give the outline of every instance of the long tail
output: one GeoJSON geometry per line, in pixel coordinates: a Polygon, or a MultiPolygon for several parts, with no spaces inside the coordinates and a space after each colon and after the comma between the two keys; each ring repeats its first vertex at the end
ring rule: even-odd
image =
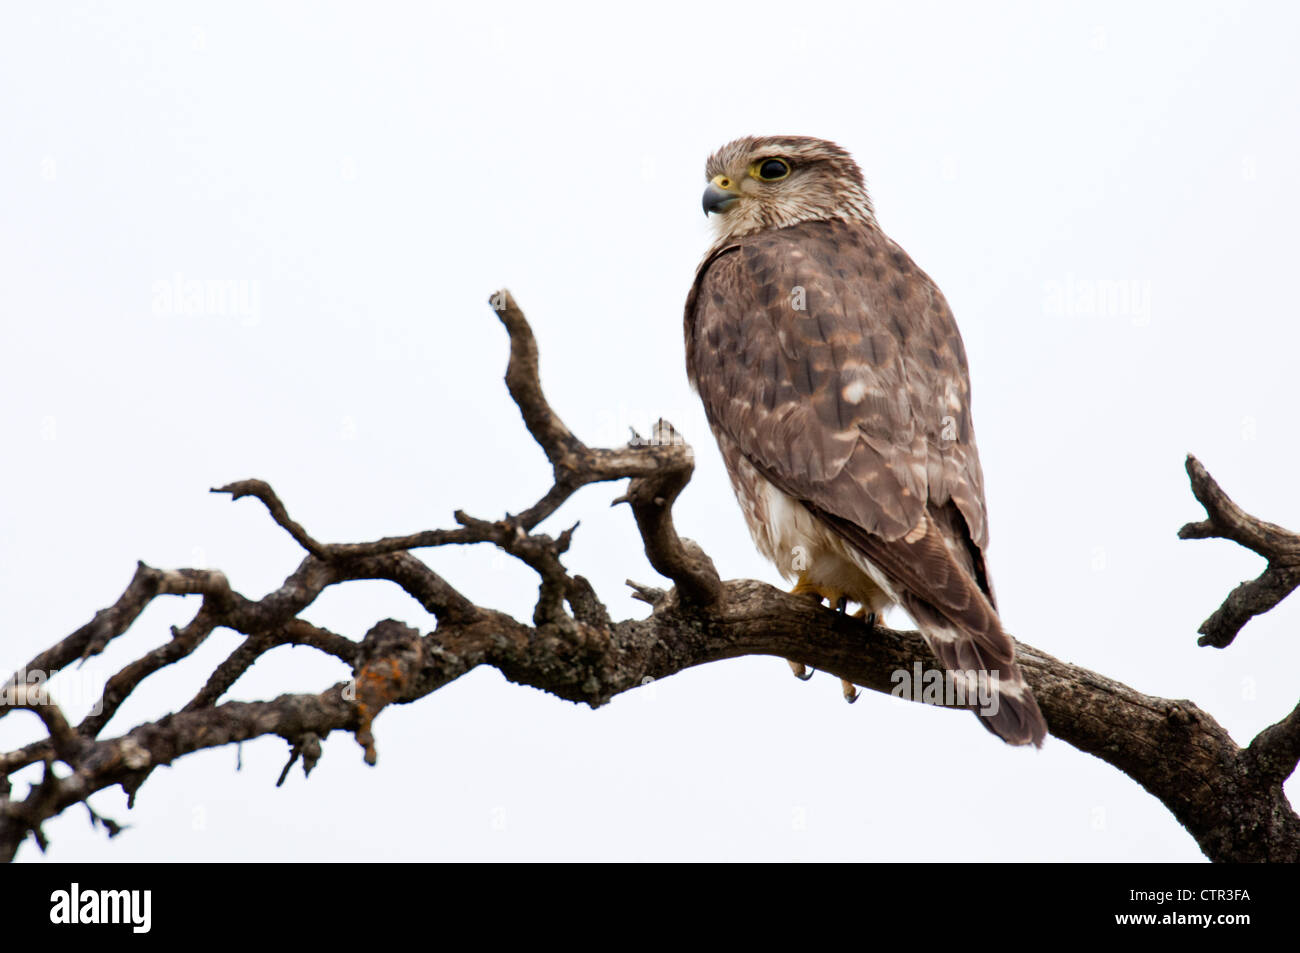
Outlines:
{"type": "Polygon", "coordinates": [[[961,678],[961,673],[974,673],[974,677],[966,687],[968,702],[984,727],[1012,745],[1032,744],[1040,748],[1047,731],[1046,722],[1033,695],[1013,657],[1013,642],[1003,630],[995,612],[990,611],[983,620],[982,632],[973,633],[956,624],[935,608],[916,598],[904,598],[904,607],[915,620],[927,643],[947,671],[961,678]]]}
{"type": "Polygon", "coordinates": [[[984,726],[1010,744],[1040,746],[1048,730],[1044,718],[1014,659],[1014,642],[1003,629],[981,563],[977,567],[964,523],[951,501],[945,508],[926,510],[916,528],[902,539],[886,540],[849,521],[815,509],[865,559],[864,567],[889,579],[903,606],[914,619],[931,650],[949,673],[972,673],[977,695],[981,679],[990,696],[985,705],[972,705],[984,726]]]}

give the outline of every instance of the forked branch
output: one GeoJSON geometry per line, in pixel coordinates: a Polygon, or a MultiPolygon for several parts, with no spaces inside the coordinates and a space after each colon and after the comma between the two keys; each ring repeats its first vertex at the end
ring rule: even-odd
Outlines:
{"type": "MultiPolygon", "coordinates": [[[[0,758],[0,857],[10,859],[28,837],[45,849],[44,822],[80,802],[112,836],[123,827],[96,814],[87,799],[109,786],[120,785],[131,797],[153,770],[189,753],[268,735],[284,738],[290,751],[279,783],[299,761],[308,773],[321,756],[321,740],[337,730],[353,734],[370,764],[379,757],[374,723],[387,705],[416,701],[482,664],[497,668],[511,680],[596,707],[626,690],[700,664],[760,653],[799,661],[877,691],[894,694],[895,672],[936,665],[918,634],[875,628],[759,582],[722,581],[707,554],[675,529],[671,508],[694,471],[691,448],[662,420],[650,436],[613,449],[588,448],[551,408],[541,387],[537,343],[523,314],[507,291],[490,299],[511,340],[506,383],[528,429],[552,465],[553,483],[526,511],[491,521],[456,512],[456,526],[359,543],[321,543],[294,519],[268,483],[244,479],[213,491],[256,499],[307,554],[279,588],[255,601],[235,591],[221,572],[157,569],[141,564],[117,603],[34,659],[5,686],[0,716],[23,709],[38,718],[45,736],[0,758]],[[588,581],[564,565],[575,525],[553,536],[535,530],[576,492],[589,484],[627,479],[627,490],[614,502],[628,502],[648,560],[674,587],[670,590],[631,584],[652,610],[647,618],[615,621],[588,581]],[[202,604],[190,622],[110,678],[95,711],[73,727],[41,683],[60,668],[102,652],[156,597],[202,594],[202,604]],[[411,553],[419,548],[490,544],[529,566],[540,578],[531,625],[471,600],[411,553]],[[359,639],[313,626],[297,616],[327,588],[358,579],[389,579],[437,618],[436,629],[425,634],[394,620],[379,621],[359,639]],[[210,674],[203,688],[175,714],[102,738],[121,702],[158,671],[184,662],[218,626],[244,634],[243,642],[210,674]],[[260,702],[221,701],[259,657],[281,645],[309,646],[337,660],[347,670],[342,680],[317,694],[291,694],[260,702]]],[[[1123,770],[1166,805],[1213,860],[1300,860],[1300,823],[1281,789],[1300,757],[1300,707],[1241,749],[1219,724],[1191,702],[1153,697],[1019,643],[1016,654],[1054,736],[1123,770]]],[[[1297,536],[1240,512],[1193,458],[1188,462],[1193,488],[1210,518],[1183,528],[1184,539],[1223,535],[1270,560],[1263,577],[1233,592],[1204,628],[1203,644],[1227,645],[1246,619],[1273,606],[1296,586],[1297,536]]]]}

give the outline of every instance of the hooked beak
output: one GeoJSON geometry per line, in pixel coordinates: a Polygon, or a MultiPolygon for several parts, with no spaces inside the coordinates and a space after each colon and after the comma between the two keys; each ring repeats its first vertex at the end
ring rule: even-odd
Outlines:
{"type": "Polygon", "coordinates": [[[702,203],[706,217],[710,212],[723,213],[739,200],[740,196],[736,190],[733,182],[726,176],[720,175],[714,177],[704,192],[702,203]]]}

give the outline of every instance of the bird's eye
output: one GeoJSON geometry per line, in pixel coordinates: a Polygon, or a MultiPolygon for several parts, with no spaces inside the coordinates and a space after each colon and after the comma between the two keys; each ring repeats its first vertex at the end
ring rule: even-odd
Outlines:
{"type": "Polygon", "coordinates": [[[769,158],[756,165],[754,176],[764,181],[776,181],[784,178],[791,173],[791,168],[789,163],[783,159],[777,158],[769,158]]]}

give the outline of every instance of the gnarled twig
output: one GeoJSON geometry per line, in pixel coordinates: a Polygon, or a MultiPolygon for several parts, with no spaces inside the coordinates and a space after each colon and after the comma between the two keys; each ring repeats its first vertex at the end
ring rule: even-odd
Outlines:
{"type": "MultiPolygon", "coordinates": [[[[662,421],[651,438],[613,449],[590,449],[571,432],[546,401],[540,383],[536,340],[516,303],[504,290],[491,300],[511,339],[507,385],[529,430],[553,466],[554,483],[527,511],[493,521],[456,513],[458,526],[362,543],[321,543],[292,518],[272,488],[262,480],[240,480],[217,491],[256,498],[308,554],[279,588],[255,601],[233,590],[221,572],[158,569],[140,564],[119,601],[34,660],[5,686],[8,707],[29,709],[39,716],[49,737],[0,756],[0,857],[11,858],[29,835],[44,850],[43,822],[109,786],[120,785],[131,797],[155,768],[196,751],[272,734],[286,739],[291,753],[279,782],[299,759],[308,772],[320,756],[320,741],[336,730],[353,733],[370,764],[378,759],[373,722],[386,706],[421,699],[482,664],[497,668],[509,678],[594,707],[627,690],[700,664],[760,653],[795,660],[891,695],[896,671],[934,664],[920,635],[866,625],[756,581],[722,581],[707,554],[675,532],[671,507],[694,470],[691,449],[662,421]],[[671,591],[633,584],[637,597],[653,607],[649,618],[614,621],[588,582],[563,566],[574,527],[554,537],[533,531],[584,485],[629,478],[626,495],[650,564],[676,585],[671,591]],[[190,623],[108,680],[101,711],[72,728],[50,698],[27,682],[101,650],[125,631],[154,598],[201,593],[204,601],[190,623]],[[491,544],[530,566],[542,580],[531,626],[473,602],[413,555],[410,549],[475,543],[491,544]],[[159,670],[188,660],[195,647],[218,626],[246,635],[183,710],[110,739],[99,736],[121,701],[159,670]],[[436,630],[423,634],[392,619],[379,622],[359,641],[309,624],[297,617],[326,588],[359,579],[390,579],[437,618],[436,630]],[[286,644],[309,646],[349,664],[354,677],[314,694],[284,695],[261,703],[220,700],[262,654],[286,644]],[[23,798],[14,798],[10,777],[34,764],[44,768],[23,798]],[[61,778],[50,768],[59,760],[72,771],[61,778]]],[[[1215,860],[1300,860],[1300,822],[1281,791],[1300,754],[1300,707],[1241,750],[1215,720],[1189,701],[1155,698],[1019,643],[1015,653],[1055,736],[1118,767],[1162,801],[1215,860]]],[[[1294,589],[1295,536],[1236,509],[1195,460],[1188,459],[1194,489],[1210,519],[1183,528],[1184,539],[1223,535],[1266,555],[1275,592],[1294,589]]],[[[1282,597],[1267,603],[1237,598],[1235,628],[1282,597]]],[[[111,836],[122,827],[101,818],[111,836]]]]}

